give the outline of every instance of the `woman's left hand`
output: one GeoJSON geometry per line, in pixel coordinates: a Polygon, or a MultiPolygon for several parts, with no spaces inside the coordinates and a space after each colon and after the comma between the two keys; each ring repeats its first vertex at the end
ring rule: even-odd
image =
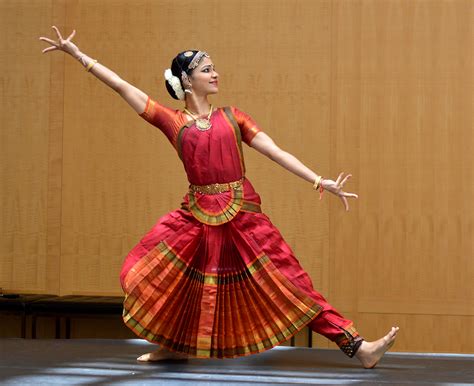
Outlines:
{"type": "Polygon", "coordinates": [[[76,31],[74,30],[65,40],[62,36],[59,30],[56,26],[52,26],[52,28],[55,32],[59,40],[56,41],[52,39],[45,37],[40,37],[38,39],[46,42],[50,44],[50,46],[42,50],[43,53],[45,53],[56,50],[64,51],[72,56],[77,58],[80,53],[79,49],[72,41],[73,36],[74,38],[76,31]]]}
{"type": "Polygon", "coordinates": [[[343,188],[348,179],[352,177],[351,173],[344,177],[344,173],[340,173],[336,181],[328,179],[323,179],[321,183],[324,190],[327,190],[332,193],[339,197],[342,201],[346,211],[350,210],[347,198],[358,198],[358,195],[354,193],[350,193],[343,191],[343,188]]]}

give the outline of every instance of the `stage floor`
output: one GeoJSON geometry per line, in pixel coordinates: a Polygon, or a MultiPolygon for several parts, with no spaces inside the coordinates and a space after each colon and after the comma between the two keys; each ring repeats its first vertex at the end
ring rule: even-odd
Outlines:
{"type": "Polygon", "coordinates": [[[136,357],[143,353],[151,351],[155,346],[141,340],[78,340],[44,340],[0,339],[0,384],[12,385],[47,384],[77,385],[81,384],[94,385],[112,384],[129,385],[242,385],[307,385],[384,384],[400,385],[409,384],[442,385],[472,385],[474,381],[474,355],[388,353],[374,370],[366,370],[359,367],[357,360],[347,358],[338,350],[279,347],[261,354],[234,359],[218,360],[192,359],[188,361],[146,364],[136,362],[136,357]]]}

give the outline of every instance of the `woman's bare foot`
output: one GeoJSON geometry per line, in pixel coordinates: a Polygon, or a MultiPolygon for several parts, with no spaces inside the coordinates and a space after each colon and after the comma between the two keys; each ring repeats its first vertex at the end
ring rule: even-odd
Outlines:
{"type": "Polygon", "coordinates": [[[172,352],[164,348],[159,348],[159,349],[153,352],[144,354],[137,358],[137,361],[142,362],[154,362],[166,360],[186,360],[188,357],[184,354],[183,354],[172,352]]]}
{"type": "Polygon", "coordinates": [[[391,331],[383,337],[373,342],[369,342],[363,341],[361,345],[357,351],[356,356],[362,364],[364,368],[370,369],[375,367],[386,351],[394,344],[397,333],[399,331],[399,327],[392,327],[391,331]]]}

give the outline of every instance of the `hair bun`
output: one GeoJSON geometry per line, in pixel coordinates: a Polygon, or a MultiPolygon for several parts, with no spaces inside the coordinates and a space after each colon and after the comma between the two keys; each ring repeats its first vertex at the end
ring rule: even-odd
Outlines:
{"type": "Polygon", "coordinates": [[[168,91],[174,99],[184,100],[185,94],[182,87],[181,82],[179,78],[173,74],[171,69],[166,69],[164,73],[164,76],[166,80],[166,84],[168,91]],[[170,89],[171,86],[171,91],[170,89]]]}

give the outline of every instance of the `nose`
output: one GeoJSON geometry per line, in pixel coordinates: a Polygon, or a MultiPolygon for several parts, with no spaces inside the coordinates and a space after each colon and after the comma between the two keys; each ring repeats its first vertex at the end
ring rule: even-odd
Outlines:
{"type": "Polygon", "coordinates": [[[213,69],[212,78],[217,79],[219,76],[219,74],[214,70],[213,69]]]}

